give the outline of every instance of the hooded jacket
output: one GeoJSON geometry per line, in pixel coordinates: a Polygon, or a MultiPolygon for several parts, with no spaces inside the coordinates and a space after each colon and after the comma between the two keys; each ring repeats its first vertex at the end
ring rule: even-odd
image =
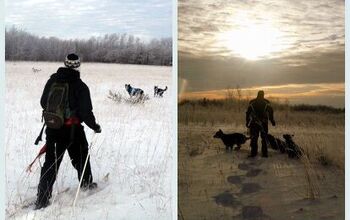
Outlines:
{"type": "Polygon", "coordinates": [[[64,67],[60,67],[57,71],[57,73],[52,74],[50,78],[47,82],[43,91],[40,102],[43,109],[46,109],[47,101],[51,86],[55,82],[69,83],[69,93],[68,98],[69,102],[69,106],[72,111],[75,111],[75,117],[79,118],[80,122],[84,122],[90,129],[96,130],[98,126],[94,115],[92,111],[93,109],[89,89],[87,85],[80,79],[80,72],[73,69],[64,67]]]}

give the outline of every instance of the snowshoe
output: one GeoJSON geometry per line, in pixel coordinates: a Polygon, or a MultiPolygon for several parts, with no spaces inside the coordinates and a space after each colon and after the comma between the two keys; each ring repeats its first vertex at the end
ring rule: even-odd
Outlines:
{"type": "Polygon", "coordinates": [[[98,183],[93,182],[91,183],[85,184],[81,186],[81,187],[83,191],[96,189],[98,185],[96,184],[98,183]]]}
{"type": "Polygon", "coordinates": [[[50,205],[50,203],[48,199],[38,198],[34,205],[35,205],[34,210],[38,210],[44,208],[45,208],[50,205]]]}

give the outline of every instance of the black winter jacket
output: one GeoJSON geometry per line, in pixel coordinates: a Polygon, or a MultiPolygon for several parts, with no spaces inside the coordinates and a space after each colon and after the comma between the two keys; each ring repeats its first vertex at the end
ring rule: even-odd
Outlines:
{"type": "Polygon", "coordinates": [[[268,100],[263,98],[257,98],[250,101],[246,114],[246,123],[249,124],[253,118],[253,122],[252,120],[253,123],[255,119],[265,124],[267,124],[269,120],[274,123],[274,119],[273,110],[268,100]]]}
{"type": "Polygon", "coordinates": [[[89,90],[88,86],[80,79],[80,72],[73,69],[68,68],[64,67],[60,67],[57,71],[57,73],[52,74],[50,78],[47,82],[44,89],[40,102],[43,109],[46,109],[47,101],[48,97],[51,86],[54,82],[63,82],[69,84],[69,106],[71,110],[75,111],[76,117],[78,117],[80,121],[85,123],[89,127],[95,131],[98,127],[92,109],[93,109],[89,90]]]}

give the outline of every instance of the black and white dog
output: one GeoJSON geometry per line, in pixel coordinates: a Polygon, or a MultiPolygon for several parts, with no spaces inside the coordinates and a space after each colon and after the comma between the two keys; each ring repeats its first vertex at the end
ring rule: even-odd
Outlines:
{"type": "Polygon", "coordinates": [[[300,158],[304,153],[304,152],[303,148],[302,148],[296,144],[292,138],[295,135],[287,134],[283,134],[284,141],[280,139],[275,137],[272,135],[268,134],[267,136],[268,144],[271,148],[275,150],[279,150],[282,153],[287,153],[289,158],[300,158]]]}
{"type": "Polygon", "coordinates": [[[163,97],[163,93],[167,90],[168,87],[166,85],[165,89],[162,89],[157,86],[154,86],[154,97],[158,96],[159,97],[163,97]]]}
{"type": "Polygon", "coordinates": [[[131,97],[137,97],[141,98],[144,94],[144,91],[143,90],[139,88],[135,88],[133,87],[129,84],[125,84],[125,88],[128,93],[130,96],[131,97]]]}

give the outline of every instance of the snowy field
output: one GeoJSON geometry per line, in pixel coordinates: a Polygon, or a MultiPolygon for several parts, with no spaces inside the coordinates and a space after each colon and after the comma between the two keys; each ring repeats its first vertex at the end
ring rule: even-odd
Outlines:
{"type": "Polygon", "coordinates": [[[83,63],[81,67],[81,78],[89,86],[96,118],[102,129],[102,134],[96,134],[85,125],[85,131],[91,147],[91,164],[94,180],[100,185],[95,193],[85,192],[80,192],[75,208],[72,205],[79,184],[76,171],[72,166],[66,153],[62,162],[54,188],[50,206],[42,210],[35,211],[29,208],[23,210],[23,206],[35,200],[40,172],[40,165],[44,162],[44,157],[33,166],[33,173],[25,172],[27,166],[35,157],[44,141],[40,142],[39,147],[33,144],[41,128],[41,108],[39,102],[43,88],[49,76],[57,70],[61,63],[28,62],[6,62],[5,124],[6,164],[6,219],[13,219],[154,219],[172,219],[172,202],[175,192],[171,192],[173,156],[175,148],[172,144],[172,97],[171,67],[90,63],[83,63]],[[132,104],[123,102],[119,103],[113,101],[107,97],[110,90],[119,93],[124,97],[129,97],[123,85],[127,83],[143,89],[151,98],[144,103],[132,104]],[[167,85],[169,89],[164,93],[164,98],[153,98],[153,85],[157,85],[163,88],[167,85]],[[34,73],[32,67],[42,70],[34,73]]]}

